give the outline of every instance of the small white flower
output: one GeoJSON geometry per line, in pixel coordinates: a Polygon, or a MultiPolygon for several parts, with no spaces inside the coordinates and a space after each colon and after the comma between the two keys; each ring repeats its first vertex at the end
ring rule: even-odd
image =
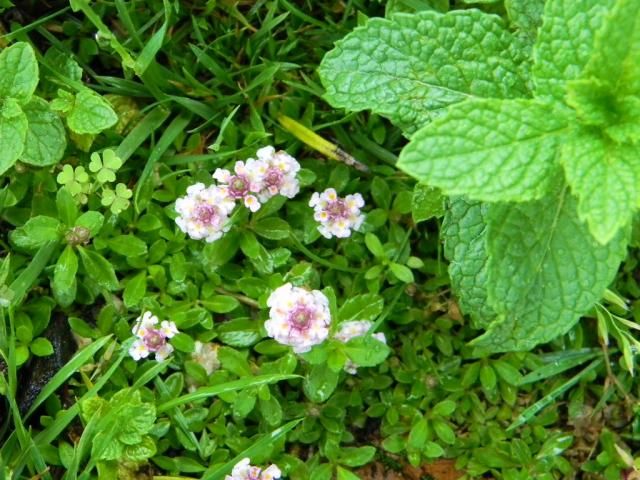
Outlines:
{"type": "Polygon", "coordinates": [[[220,362],[218,358],[218,345],[214,343],[204,343],[196,340],[194,352],[192,354],[192,359],[203,367],[207,374],[210,375],[221,366],[220,362]]]}
{"type": "MultiPolygon", "coordinates": [[[[352,339],[366,334],[372,327],[373,323],[369,321],[350,321],[346,322],[342,322],[339,326],[339,331],[335,333],[334,338],[344,343],[346,343],[352,339]]],[[[344,369],[347,372],[351,374],[356,374],[358,366],[352,360],[347,360],[344,369]]],[[[381,342],[386,344],[386,338],[383,332],[373,333],[372,337],[381,342]]]]}
{"type": "Polygon", "coordinates": [[[249,458],[244,458],[234,466],[231,475],[226,475],[225,480],[273,480],[281,478],[281,470],[275,465],[271,465],[267,468],[263,470],[258,467],[252,466],[251,467],[249,458]]]}
{"type": "Polygon", "coordinates": [[[268,335],[280,343],[293,347],[293,351],[297,353],[303,353],[308,351],[315,345],[322,343],[329,336],[329,326],[331,321],[328,298],[321,292],[316,290],[312,291],[293,286],[290,282],[275,290],[267,300],[267,304],[270,308],[270,318],[264,323],[268,335]]]}
{"type": "Polygon", "coordinates": [[[278,194],[291,198],[298,194],[300,187],[297,175],[300,169],[300,166],[296,159],[284,151],[276,151],[273,146],[268,146],[262,148],[257,151],[256,155],[260,164],[260,171],[262,188],[259,194],[259,199],[263,202],[278,194]]]}
{"type": "Polygon", "coordinates": [[[309,206],[314,207],[314,219],[320,223],[318,227],[319,232],[325,237],[330,239],[334,236],[341,238],[345,238],[350,236],[352,231],[358,230],[364,221],[364,216],[360,210],[364,205],[364,201],[362,195],[358,193],[341,198],[337,194],[334,188],[328,188],[323,193],[315,192],[310,199],[309,206]]]}
{"type": "Polygon", "coordinates": [[[228,170],[217,168],[212,177],[222,184],[221,188],[225,190],[230,198],[234,200],[242,200],[245,206],[253,212],[257,211],[261,205],[254,193],[258,193],[263,188],[261,175],[264,169],[262,162],[250,159],[246,163],[242,161],[237,161],[234,167],[234,174],[228,170]]]}
{"type": "Polygon", "coordinates": [[[231,227],[228,223],[229,215],[235,206],[235,202],[228,195],[226,189],[216,186],[205,187],[201,182],[187,187],[187,195],[176,200],[175,209],[179,215],[176,219],[177,226],[192,238],[198,240],[203,239],[208,242],[212,242],[220,238],[231,227]]]}
{"type": "Polygon", "coordinates": [[[153,352],[157,361],[163,361],[172,353],[174,349],[166,340],[178,333],[177,327],[173,322],[167,321],[161,321],[159,329],[157,326],[159,322],[158,318],[150,312],[145,312],[143,315],[137,318],[132,331],[137,338],[129,349],[129,353],[134,360],[139,360],[143,358],[147,358],[153,352]]]}

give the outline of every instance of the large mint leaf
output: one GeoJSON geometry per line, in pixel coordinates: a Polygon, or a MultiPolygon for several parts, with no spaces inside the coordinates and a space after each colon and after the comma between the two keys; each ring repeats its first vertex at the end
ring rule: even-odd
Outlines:
{"type": "Polygon", "coordinates": [[[526,203],[493,205],[489,211],[487,241],[489,253],[488,276],[489,301],[502,318],[491,325],[486,333],[473,342],[484,353],[517,350],[529,350],[537,344],[549,341],[566,332],[600,299],[609,283],[613,280],[621,260],[625,257],[628,231],[622,231],[607,245],[598,244],[584,224],[578,219],[576,199],[568,193],[568,188],[564,185],[559,193],[547,196],[543,199],[526,203]]]}
{"type": "Polygon", "coordinates": [[[581,218],[586,220],[593,236],[601,243],[605,244],[613,238],[621,227],[630,224],[634,213],[640,205],[640,155],[637,148],[627,145],[617,145],[605,137],[585,129],[580,129],[562,146],[561,161],[564,167],[567,180],[579,200],[578,211],[581,218]]]}
{"type": "Polygon", "coordinates": [[[542,16],[545,4],[545,0],[505,0],[504,4],[511,22],[516,27],[531,37],[535,37],[538,29],[542,23],[542,16]]]}
{"type": "Polygon", "coordinates": [[[60,161],[65,151],[66,145],[66,136],[63,124],[59,116],[49,108],[49,103],[38,97],[33,97],[31,101],[23,107],[23,109],[28,121],[28,129],[26,139],[25,148],[20,158],[23,162],[39,166],[53,165],[60,161]]]}
{"type": "Polygon", "coordinates": [[[611,85],[618,95],[640,95],[640,0],[617,0],[610,13],[605,16],[604,25],[596,35],[594,51],[585,69],[584,77],[595,77],[611,85]]]}
{"type": "Polygon", "coordinates": [[[83,89],[76,95],[73,107],[69,113],[67,119],[68,126],[74,132],[80,134],[97,134],[111,127],[116,124],[118,119],[117,115],[107,100],[98,94],[89,89],[83,89]]]}
{"type": "Polygon", "coordinates": [[[332,105],[355,111],[369,109],[387,117],[404,130],[411,132],[438,116],[447,106],[469,98],[486,97],[506,98],[528,96],[526,56],[521,42],[508,31],[499,17],[482,13],[476,9],[443,14],[427,11],[412,15],[398,14],[389,20],[374,18],[337,43],[334,49],[325,56],[318,72],[327,91],[325,97],[332,105]]]}
{"type": "Polygon", "coordinates": [[[487,283],[487,274],[488,254],[486,244],[486,221],[488,205],[477,202],[470,202],[461,197],[452,198],[450,206],[444,218],[441,232],[444,242],[444,253],[449,262],[449,272],[453,291],[458,297],[459,304],[463,312],[471,316],[476,326],[486,328],[495,318],[495,313],[488,302],[487,283]]]}
{"type": "Polygon", "coordinates": [[[605,15],[613,4],[615,0],[548,0],[545,7],[543,22],[534,51],[534,64],[532,71],[534,77],[535,91],[536,96],[550,98],[560,101],[564,100],[566,82],[579,77],[593,52],[595,35],[603,23],[605,15]]]}
{"type": "Polygon", "coordinates": [[[38,66],[33,48],[28,44],[24,42],[19,42],[1,51],[0,54],[0,98],[13,98],[17,100],[21,103],[25,103],[29,101],[34,92],[39,80],[38,66]]]}
{"type": "Polygon", "coordinates": [[[548,190],[549,182],[560,172],[555,158],[558,142],[567,127],[567,120],[548,106],[529,100],[474,100],[452,106],[445,116],[424,127],[414,134],[409,144],[402,150],[397,166],[424,183],[438,187],[445,193],[451,195],[465,195],[470,198],[485,201],[522,201],[541,197],[548,190]]]}
{"type": "Polygon", "coordinates": [[[28,124],[26,116],[15,99],[0,99],[0,174],[2,174],[12,167],[23,152],[25,144],[25,139],[27,134],[28,124]]]}

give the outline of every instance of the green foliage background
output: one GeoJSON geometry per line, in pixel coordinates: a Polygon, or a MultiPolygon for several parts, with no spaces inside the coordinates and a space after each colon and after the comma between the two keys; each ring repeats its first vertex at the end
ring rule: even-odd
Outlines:
{"type": "MultiPolygon", "coordinates": [[[[638,310],[637,253],[633,247],[619,270],[626,241],[604,243],[575,200],[548,170],[526,172],[508,187],[474,182],[494,170],[495,158],[548,161],[559,140],[545,134],[564,128],[547,102],[531,100],[531,69],[550,96],[563,87],[529,64],[544,2],[404,0],[377,2],[208,1],[92,2],[77,0],[42,7],[39,2],[0,2],[3,43],[27,42],[33,46],[41,78],[36,91],[64,123],[68,143],[61,163],[37,168],[24,158],[4,173],[0,186],[0,320],[0,350],[4,359],[1,464],[6,474],[22,478],[139,478],[144,475],[211,479],[224,478],[238,458],[250,456],[254,464],[277,463],[290,479],[369,478],[361,466],[376,462],[391,472],[450,457],[468,478],[616,478],[632,469],[640,426],[636,414],[638,384],[633,375],[638,310]],[[301,161],[303,192],[293,201],[274,200],[217,243],[207,245],[189,240],[175,227],[173,203],[194,181],[208,182],[213,169],[250,156],[267,143],[285,149],[301,161]],[[370,345],[354,345],[349,351],[332,342],[301,358],[265,337],[266,297],[287,280],[334,295],[339,319],[373,319],[391,346],[353,376],[341,372],[347,355],[361,355],[370,345]],[[545,307],[562,321],[537,334],[537,295],[547,287],[559,291],[553,276],[535,275],[535,247],[525,255],[504,239],[519,236],[522,243],[556,245],[576,257],[566,274],[590,293],[566,314],[562,295],[545,307]],[[468,131],[476,145],[493,133],[519,134],[514,122],[525,121],[528,134],[544,133],[537,149],[496,150],[474,170],[443,168],[446,147],[416,125],[433,120],[427,128],[468,131]],[[340,242],[320,239],[307,204],[310,193],[328,187],[365,194],[367,219],[362,232],[340,242]],[[85,347],[58,370],[29,408],[20,408],[20,383],[36,358],[52,359],[59,340],[44,333],[60,314],[85,347]],[[147,309],[175,322],[182,333],[172,341],[177,353],[166,362],[135,362],[127,355],[133,320],[147,309]],[[370,167],[366,174],[317,154],[278,125],[278,115],[291,116],[370,167]],[[210,376],[190,357],[196,340],[217,342],[221,368],[210,376]],[[433,78],[457,83],[457,89],[426,87],[417,67],[436,54],[447,57],[433,78]],[[356,68],[390,54],[402,56],[382,74],[408,77],[392,85],[356,68]],[[524,332],[510,345],[494,318],[515,312],[524,332]],[[417,183],[395,166],[407,136],[412,135],[399,164],[453,196],[446,203],[440,190],[417,183]],[[508,271],[512,256],[520,259],[521,275],[495,279],[495,271],[508,271]],[[384,50],[379,41],[386,37],[406,43],[405,49],[384,50]],[[430,170],[415,158],[424,147],[433,153],[430,170]],[[500,52],[490,69],[477,60],[489,52],[500,52]],[[555,212],[565,218],[557,234],[549,235],[555,212]],[[350,110],[374,109],[376,115],[331,109],[326,100],[350,110]],[[513,293],[520,280],[528,282],[529,297],[513,293]],[[488,327],[493,340],[469,344],[488,327]],[[501,100],[475,100],[448,107],[471,95],[501,100]],[[331,69],[330,61],[340,52],[343,67],[331,69]],[[469,29],[475,35],[455,36],[456,29],[469,29]],[[123,162],[115,167],[108,148],[123,162]],[[501,252],[489,264],[486,252],[501,252]],[[592,308],[609,285],[604,301],[592,308]],[[460,71],[444,68],[453,60],[460,71]],[[490,235],[509,228],[509,236],[490,235]]],[[[576,71],[572,104],[576,110],[589,103],[595,87],[581,83],[576,71]]],[[[586,83],[599,81],[599,65],[593,65],[586,83]]],[[[565,40],[588,34],[581,23],[565,40]]],[[[588,141],[576,141],[565,148],[584,148],[588,141]]],[[[604,3],[593,2],[592,18],[604,3]]]]}

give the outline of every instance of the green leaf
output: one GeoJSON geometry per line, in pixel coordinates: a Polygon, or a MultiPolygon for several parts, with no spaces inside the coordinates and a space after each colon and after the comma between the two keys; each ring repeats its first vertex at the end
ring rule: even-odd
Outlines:
{"type": "Polygon", "coordinates": [[[407,267],[403,265],[396,263],[391,263],[389,267],[392,274],[399,280],[404,283],[410,283],[414,282],[414,276],[412,271],[407,267]]]}
{"type": "Polygon", "coordinates": [[[421,417],[412,427],[409,433],[407,442],[407,446],[409,450],[420,451],[429,437],[429,426],[425,417],[421,417]]]}
{"type": "Polygon", "coordinates": [[[390,352],[390,348],[384,343],[370,335],[363,335],[350,340],[345,346],[345,351],[349,358],[359,367],[369,367],[377,365],[381,363],[386,359],[390,352]]]}
{"type": "Polygon", "coordinates": [[[57,212],[60,219],[65,225],[70,227],[73,226],[79,214],[78,206],[73,197],[67,188],[65,187],[59,189],[56,195],[56,202],[57,212]]]}
{"type": "Polygon", "coordinates": [[[89,211],[84,213],[78,217],[75,223],[75,226],[79,226],[87,228],[90,232],[92,237],[94,237],[98,234],[102,227],[104,222],[104,217],[101,213],[94,211],[89,211]]]}
{"type": "Polygon", "coordinates": [[[617,0],[613,6],[610,13],[606,15],[603,27],[597,32],[593,53],[585,68],[583,78],[595,77],[611,86],[611,90],[615,91],[618,96],[640,94],[640,2],[633,0],[617,0]]]}
{"type": "Polygon", "coordinates": [[[100,286],[110,291],[117,290],[119,286],[113,267],[103,256],[94,251],[77,246],[86,273],[100,286]]]}
{"type": "Polygon", "coordinates": [[[579,220],[575,198],[569,194],[565,185],[557,193],[539,201],[517,204],[495,204],[489,211],[487,240],[489,253],[488,280],[490,302],[501,318],[490,326],[487,332],[472,343],[482,351],[494,352],[530,349],[537,344],[549,341],[566,332],[599,300],[614,277],[621,260],[625,257],[628,231],[621,231],[608,245],[600,245],[591,235],[586,225],[579,220]]]}
{"type": "Polygon", "coordinates": [[[123,294],[123,302],[127,308],[131,308],[137,306],[145,296],[147,285],[147,275],[146,270],[140,272],[128,281],[125,286],[123,294]]]}
{"type": "Polygon", "coordinates": [[[67,245],[55,265],[53,277],[51,284],[53,294],[55,299],[61,306],[66,307],[70,306],[76,298],[77,285],[76,276],[78,268],[78,260],[72,246],[67,245]]]}
{"type": "Polygon", "coordinates": [[[98,94],[89,89],[83,89],[76,95],[74,105],[67,117],[67,122],[70,129],[74,132],[80,134],[97,134],[111,127],[117,123],[118,118],[108,101],[98,94]]]}
{"type": "Polygon", "coordinates": [[[477,10],[461,10],[443,15],[432,11],[421,12],[414,15],[398,15],[388,19],[373,18],[337,43],[334,49],[325,56],[319,68],[319,73],[326,90],[325,98],[334,106],[356,111],[368,109],[387,117],[405,131],[412,132],[439,115],[443,108],[471,97],[488,98],[506,98],[528,96],[527,79],[527,67],[521,41],[508,32],[500,18],[477,10]]]}
{"type": "Polygon", "coordinates": [[[216,295],[206,300],[201,300],[200,302],[202,306],[211,311],[217,313],[226,313],[230,312],[234,310],[240,305],[239,301],[235,298],[230,296],[224,295],[216,295]]]}
{"type": "Polygon", "coordinates": [[[29,346],[30,351],[35,355],[41,357],[52,355],[54,352],[53,346],[49,340],[45,338],[41,337],[35,339],[29,346]]]}
{"type": "Polygon", "coordinates": [[[28,130],[28,121],[26,116],[15,99],[0,99],[0,174],[2,174],[14,165],[17,160],[23,153],[28,130]]]}
{"type": "Polygon", "coordinates": [[[62,122],[59,116],[49,108],[49,104],[44,100],[38,97],[33,97],[29,103],[23,106],[23,110],[28,120],[28,128],[25,142],[25,148],[19,159],[26,163],[38,166],[44,166],[53,165],[59,162],[63,157],[66,147],[66,133],[62,122]]]}
{"type": "Polygon", "coordinates": [[[542,26],[539,31],[538,38],[534,51],[535,62],[532,71],[536,97],[551,98],[563,103],[566,91],[566,82],[579,77],[593,52],[595,35],[603,23],[604,17],[613,4],[615,0],[547,0],[545,7],[542,26]]]}
{"type": "Polygon", "coordinates": [[[546,0],[505,0],[504,4],[511,22],[514,26],[533,37],[535,37],[538,29],[542,23],[542,16],[546,0]]]}
{"type": "Polygon", "coordinates": [[[340,464],[352,467],[358,467],[367,464],[372,460],[376,453],[376,448],[372,446],[365,446],[361,447],[341,447],[337,460],[340,464]]]}
{"type": "Polygon", "coordinates": [[[308,375],[305,379],[303,385],[303,389],[305,394],[312,402],[321,403],[327,400],[334,391],[337,385],[339,374],[331,369],[328,365],[323,363],[323,364],[314,365],[312,366],[308,375]]]}
{"type": "Polygon", "coordinates": [[[402,151],[397,166],[421,181],[439,188],[449,195],[466,195],[470,198],[485,201],[522,201],[538,198],[546,193],[553,178],[559,174],[555,161],[557,144],[567,124],[566,120],[551,107],[528,100],[476,100],[462,103],[450,108],[447,114],[415,133],[410,142],[402,151]]]}
{"type": "Polygon", "coordinates": [[[591,233],[602,244],[608,243],[622,227],[629,225],[640,203],[640,157],[636,148],[629,145],[616,145],[611,141],[585,129],[580,129],[563,144],[561,151],[561,161],[564,167],[566,178],[573,192],[578,198],[578,216],[587,222],[591,233]]]}
{"type": "Polygon", "coordinates": [[[337,475],[337,480],[361,480],[359,476],[339,466],[338,466],[336,471],[337,475]]]}
{"type": "Polygon", "coordinates": [[[414,188],[412,199],[412,209],[411,207],[413,222],[418,223],[436,217],[442,217],[445,213],[444,198],[441,191],[438,189],[423,183],[417,183],[414,188]]]}
{"type": "Polygon", "coordinates": [[[111,250],[121,255],[128,257],[133,257],[142,256],[147,254],[147,246],[145,242],[131,234],[119,235],[108,240],[107,243],[111,250]]]}
{"type": "Polygon", "coordinates": [[[269,217],[258,220],[254,225],[253,229],[258,235],[271,240],[280,240],[288,238],[290,233],[290,229],[289,225],[285,220],[275,217],[269,217]]]}
{"type": "Polygon", "coordinates": [[[471,202],[459,197],[453,199],[443,221],[442,234],[444,241],[444,253],[449,262],[449,272],[452,288],[458,297],[458,301],[462,311],[471,316],[476,327],[486,328],[495,318],[495,312],[488,302],[487,281],[488,253],[486,243],[486,225],[489,206],[478,202],[471,202]]]}
{"type": "Polygon", "coordinates": [[[22,104],[27,103],[31,98],[38,84],[39,78],[38,66],[34,50],[28,43],[22,42],[18,42],[13,45],[0,51],[0,99],[9,97],[17,100],[22,104]]]}
{"type": "Polygon", "coordinates": [[[341,322],[348,321],[365,320],[372,321],[376,319],[382,312],[384,305],[384,300],[378,294],[361,294],[347,299],[340,308],[338,313],[338,317],[341,322]]]}
{"type": "Polygon", "coordinates": [[[453,430],[445,420],[439,419],[434,419],[432,423],[433,423],[433,428],[438,438],[442,441],[450,445],[454,444],[456,440],[456,436],[453,430]]]}
{"type": "Polygon", "coordinates": [[[60,238],[60,223],[57,219],[48,216],[40,215],[30,219],[22,226],[11,232],[10,237],[13,243],[18,247],[27,250],[36,250],[49,242],[60,238]]]}

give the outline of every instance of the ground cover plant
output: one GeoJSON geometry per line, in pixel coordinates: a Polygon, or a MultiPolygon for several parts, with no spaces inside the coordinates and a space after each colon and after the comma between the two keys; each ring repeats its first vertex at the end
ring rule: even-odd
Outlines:
{"type": "Polygon", "coordinates": [[[3,478],[310,479],[314,480],[496,478],[500,479],[637,478],[639,429],[635,360],[640,309],[637,267],[637,98],[640,4],[630,0],[462,0],[189,2],[185,0],[0,2],[0,422],[0,471],[3,478]]]}

